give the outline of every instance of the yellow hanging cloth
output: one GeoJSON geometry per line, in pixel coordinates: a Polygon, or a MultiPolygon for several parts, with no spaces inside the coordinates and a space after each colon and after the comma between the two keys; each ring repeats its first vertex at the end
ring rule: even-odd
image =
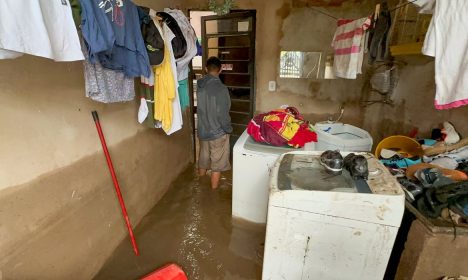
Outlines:
{"type": "Polygon", "coordinates": [[[171,56],[169,48],[172,46],[165,43],[165,47],[164,56],[163,62],[159,65],[154,67],[153,69],[155,73],[154,98],[154,119],[161,121],[162,127],[165,132],[171,130],[173,113],[172,107],[172,103],[175,97],[176,97],[175,92],[176,94],[175,82],[171,66],[171,56]]]}

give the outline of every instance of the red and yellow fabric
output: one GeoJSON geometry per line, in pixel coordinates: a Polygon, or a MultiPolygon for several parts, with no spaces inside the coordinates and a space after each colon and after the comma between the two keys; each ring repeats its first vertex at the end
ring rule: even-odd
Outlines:
{"type": "Polygon", "coordinates": [[[296,108],[291,107],[284,109],[279,109],[263,114],[258,115],[253,118],[249,124],[247,130],[249,134],[258,142],[266,143],[276,146],[284,146],[288,145],[296,148],[303,147],[305,143],[317,141],[317,136],[313,129],[309,124],[299,113],[296,108]]]}

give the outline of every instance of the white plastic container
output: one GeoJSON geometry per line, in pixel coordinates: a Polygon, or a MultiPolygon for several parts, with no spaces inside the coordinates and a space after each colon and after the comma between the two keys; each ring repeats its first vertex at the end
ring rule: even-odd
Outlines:
{"type": "Polygon", "coordinates": [[[370,152],[373,144],[373,140],[370,134],[366,131],[360,128],[351,125],[340,123],[336,123],[320,122],[315,125],[318,141],[315,145],[315,150],[321,151],[330,150],[334,150],[354,152],[370,152]]]}

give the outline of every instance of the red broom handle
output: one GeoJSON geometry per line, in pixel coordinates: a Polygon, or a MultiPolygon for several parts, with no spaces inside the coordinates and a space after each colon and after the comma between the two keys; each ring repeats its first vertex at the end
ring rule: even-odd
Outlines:
{"type": "Polygon", "coordinates": [[[136,256],[138,256],[139,252],[130,221],[128,215],[123,198],[121,192],[120,188],[113,166],[111,158],[109,153],[104,135],[101,128],[97,111],[93,111],[92,114],[102,146],[106,159],[107,163],[114,185],[118,198],[122,212],[130,237],[133,248],[136,256]]]}

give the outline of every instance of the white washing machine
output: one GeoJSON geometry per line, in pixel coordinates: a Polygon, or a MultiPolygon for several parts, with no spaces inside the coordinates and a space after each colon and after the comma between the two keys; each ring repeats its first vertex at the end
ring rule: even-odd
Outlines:
{"type": "Polygon", "coordinates": [[[256,223],[266,223],[269,191],[270,171],[279,157],[284,153],[290,152],[296,150],[292,148],[272,146],[255,142],[248,134],[246,130],[236,142],[233,149],[233,183],[232,206],[232,216],[256,223]]]}
{"type": "Polygon", "coordinates": [[[323,280],[336,279],[357,279],[362,280],[383,278],[404,211],[404,194],[396,180],[381,163],[370,154],[362,153],[367,158],[370,172],[368,180],[353,180],[347,171],[335,176],[326,173],[319,162],[321,152],[295,152],[282,155],[272,170],[263,271],[263,279],[319,279],[323,280]]]}

